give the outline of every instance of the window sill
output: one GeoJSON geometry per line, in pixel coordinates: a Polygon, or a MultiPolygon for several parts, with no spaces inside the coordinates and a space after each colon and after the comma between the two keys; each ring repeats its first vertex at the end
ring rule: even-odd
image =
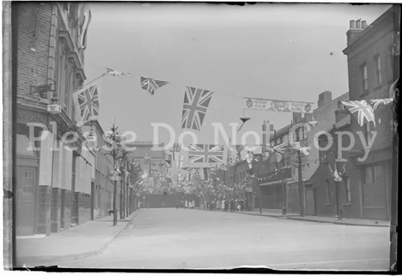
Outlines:
{"type": "Polygon", "coordinates": [[[361,94],[360,97],[360,98],[364,98],[364,97],[368,96],[369,93],[367,89],[366,91],[361,94]]]}
{"type": "Polygon", "coordinates": [[[380,87],[381,89],[383,85],[381,84],[383,83],[380,84],[376,87],[372,89],[375,91],[376,91],[380,89],[380,87]]]}
{"type": "Polygon", "coordinates": [[[349,201],[348,203],[344,203],[341,205],[346,206],[351,206],[351,203],[349,201]]]}

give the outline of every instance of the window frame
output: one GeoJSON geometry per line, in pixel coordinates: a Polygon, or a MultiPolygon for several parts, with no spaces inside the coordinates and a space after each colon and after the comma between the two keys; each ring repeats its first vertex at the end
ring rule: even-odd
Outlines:
{"type": "Polygon", "coordinates": [[[369,91],[368,78],[368,70],[367,63],[365,63],[361,65],[362,82],[363,94],[367,93],[368,89],[369,91]]]}
{"type": "Polygon", "coordinates": [[[377,82],[379,86],[382,85],[382,75],[381,62],[381,58],[380,54],[377,54],[374,58],[376,66],[376,70],[377,82]]]}

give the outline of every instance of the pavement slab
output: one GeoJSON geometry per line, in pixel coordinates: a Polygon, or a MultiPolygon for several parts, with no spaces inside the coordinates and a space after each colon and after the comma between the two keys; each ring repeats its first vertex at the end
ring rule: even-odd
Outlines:
{"type": "Polygon", "coordinates": [[[117,226],[113,226],[113,222],[112,217],[106,217],[77,226],[58,233],[52,233],[51,235],[40,238],[33,237],[29,238],[25,237],[21,239],[16,238],[16,266],[36,266],[45,265],[51,262],[81,258],[100,254],[113,240],[119,234],[127,227],[129,223],[135,216],[138,212],[133,212],[128,218],[119,220],[117,226]]]}
{"type": "Polygon", "coordinates": [[[313,270],[367,270],[388,271],[389,229],[382,227],[351,226],[272,218],[268,217],[239,215],[235,213],[182,209],[143,209],[136,218],[102,254],[84,259],[53,263],[62,267],[154,269],[220,269],[237,268],[243,266],[263,266],[280,270],[304,269],[313,270]]]}

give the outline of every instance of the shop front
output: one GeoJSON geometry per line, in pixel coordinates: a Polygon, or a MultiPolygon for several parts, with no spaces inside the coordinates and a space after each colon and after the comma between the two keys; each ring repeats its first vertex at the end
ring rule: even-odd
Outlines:
{"type": "Polygon", "coordinates": [[[16,197],[15,202],[16,233],[18,236],[25,235],[32,235],[36,233],[36,229],[38,217],[39,199],[39,184],[41,144],[40,137],[44,129],[40,125],[48,127],[48,117],[47,113],[30,110],[29,109],[17,108],[16,137],[16,155],[15,186],[14,188],[16,197]]]}

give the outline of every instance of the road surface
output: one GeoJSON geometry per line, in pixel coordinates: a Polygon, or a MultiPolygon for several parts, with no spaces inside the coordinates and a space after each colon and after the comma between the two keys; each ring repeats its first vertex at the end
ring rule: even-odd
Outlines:
{"type": "Polygon", "coordinates": [[[263,266],[275,269],[314,269],[325,270],[336,269],[359,270],[388,270],[389,250],[389,228],[340,225],[290,220],[224,212],[167,208],[165,209],[141,209],[133,221],[101,255],[73,261],[59,262],[60,267],[110,268],[175,269],[186,268],[190,269],[199,268],[234,268],[242,266],[263,266]]]}

